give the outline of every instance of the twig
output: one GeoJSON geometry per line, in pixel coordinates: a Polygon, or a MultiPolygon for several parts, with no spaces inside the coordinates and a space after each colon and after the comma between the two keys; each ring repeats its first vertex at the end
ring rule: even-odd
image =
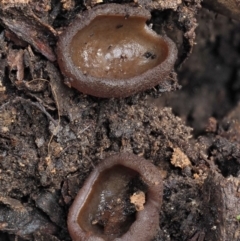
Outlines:
{"type": "MultiPolygon", "coordinates": [[[[50,120],[54,123],[55,126],[59,125],[58,124],[53,118],[47,111],[43,105],[38,102],[33,102],[28,99],[25,99],[21,97],[16,97],[14,100],[6,103],[3,105],[6,105],[10,103],[16,103],[20,101],[20,102],[24,102],[31,105],[36,107],[44,113],[48,118],[50,120]]],[[[2,109],[2,106],[1,107],[2,109]]]]}
{"type": "Polygon", "coordinates": [[[9,101],[5,103],[0,106],[0,110],[4,109],[5,107],[11,103],[11,101],[9,101]]]}
{"type": "Polygon", "coordinates": [[[20,102],[24,102],[36,107],[40,110],[53,122],[56,127],[58,124],[53,118],[46,110],[44,106],[38,102],[33,102],[28,99],[25,99],[21,97],[15,97],[14,99],[9,101],[5,103],[0,106],[0,110],[4,109],[6,106],[12,103],[14,103],[14,104],[20,101],[20,102]]]}
{"type": "MultiPolygon", "coordinates": [[[[55,99],[58,113],[58,120],[57,125],[54,126],[56,126],[53,132],[54,133],[55,130],[59,127],[60,123],[60,117],[59,108],[59,104],[56,92],[55,91],[50,82],[51,89],[53,94],[55,98],[53,99],[55,99]]],[[[52,134],[48,143],[48,156],[50,156],[50,145],[54,135],[55,134],[52,134]]]]}

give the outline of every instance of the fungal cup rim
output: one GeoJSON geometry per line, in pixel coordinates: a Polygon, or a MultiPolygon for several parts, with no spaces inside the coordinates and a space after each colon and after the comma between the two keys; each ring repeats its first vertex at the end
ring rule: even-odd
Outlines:
{"type": "Polygon", "coordinates": [[[84,93],[104,98],[119,97],[126,97],[138,92],[151,88],[163,81],[169,74],[173,68],[177,57],[177,49],[175,44],[169,37],[159,35],[148,27],[148,33],[156,36],[160,39],[167,45],[168,51],[167,57],[163,62],[139,75],[124,79],[115,78],[115,79],[95,77],[84,73],[78,68],[74,64],[70,54],[70,47],[71,41],[78,31],[89,25],[95,18],[102,15],[113,16],[120,16],[141,17],[146,21],[150,19],[151,15],[146,9],[133,7],[126,5],[115,4],[110,4],[99,5],[91,10],[83,12],[83,15],[74,20],[72,24],[68,27],[66,31],[61,34],[57,46],[58,63],[62,72],[65,76],[65,81],[68,85],[73,87],[84,93]],[[117,13],[113,12],[117,10],[117,13]]]}
{"type": "MultiPolygon", "coordinates": [[[[136,213],[136,220],[132,224],[127,232],[120,237],[119,241],[131,240],[133,234],[136,238],[140,233],[144,233],[140,239],[137,240],[143,241],[147,241],[149,236],[154,237],[154,234],[149,234],[146,229],[154,230],[158,228],[159,224],[159,218],[158,214],[161,206],[163,192],[163,188],[162,179],[158,170],[153,164],[146,160],[142,158],[132,154],[128,153],[123,153],[108,157],[97,166],[95,168],[85,182],[82,189],[78,193],[70,209],[68,216],[68,228],[70,233],[72,237],[75,241],[82,240],[81,238],[86,238],[87,234],[85,232],[80,226],[77,221],[82,208],[86,205],[86,202],[92,190],[94,183],[98,181],[99,176],[101,175],[103,171],[107,170],[117,165],[121,165],[125,167],[129,168],[139,173],[143,181],[148,187],[147,196],[147,200],[144,206],[144,210],[140,211],[136,213]],[[78,239],[75,237],[81,237],[78,239]],[[143,226],[142,221],[144,224],[143,226]]],[[[90,236],[94,238],[99,238],[92,234],[90,236]]],[[[100,238],[99,240],[104,240],[100,238]]],[[[118,240],[117,238],[113,240],[118,240]]]]}

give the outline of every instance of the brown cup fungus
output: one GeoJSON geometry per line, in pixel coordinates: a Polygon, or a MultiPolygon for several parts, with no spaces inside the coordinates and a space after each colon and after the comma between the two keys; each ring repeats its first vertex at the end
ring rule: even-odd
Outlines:
{"type": "Polygon", "coordinates": [[[146,9],[117,4],[104,4],[85,12],[70,25],[60,37],[57,47],[58,62],[61,70],[65,77],[68,85],[73,87],[84,93],[100,97],[126,97],[138,92],[148,89],[155,86],[165,79],[173,68],[177,55],[177,50],[175,44],[168,37],[164,37],[157,34],[146,25],[146,21],[150,19],[151,15],[146,9]]]}
{"type": "Polygon", "coordinates": [[[70,235],[74,241],[79,241],[83,240],[88,241],[132,241],[136,240],[141,241],[147,241],[153,239],[159,227],[159,212],[162,201],[162,180],[158,169],[153,164],[142,158],[132,154],[120,154],[108,158],[103,161],[96,167],[90,175],[77,195],[70,209],[68,217],[68,227],[70,235]],[[135,200],[137,195],[142,197],[143,190],[145,194],[145,198],[143,206],[140,210],[131,206],[129,200],[133,195],[135,200]]]}

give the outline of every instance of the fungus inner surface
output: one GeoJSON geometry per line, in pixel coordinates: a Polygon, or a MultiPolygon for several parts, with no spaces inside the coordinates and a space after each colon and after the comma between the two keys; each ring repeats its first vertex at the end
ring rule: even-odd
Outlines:
{"type": "Polygon", "coordinates": [[[146,20],[144,17],[128,17],[113,15],[101,15],[103,16],[98,16],[90,22],[90,24],[78,31],[76,35],[73,38],[70,45],[70,55],[75,66],[76,66],[85,74],[100,78],[119,79],[127,79],[141,74],[163,62],[167,58],[168,52],[168,47],[165,41],[162,39],[145,24],[146,20]]]}
{"type": "Polygon", "coordinates": [[[138,172],[126,167],[119,165],[115,165],[115,166],[106,170],[101,173],[95,182],[90,193],[81,210],[78,216],[78,223],[82,229],[86,232],[93,233],[98,236],[103,238],[108,241],[121,236],[128,231],[132,223],[136,220],[135,215],[135,208],[130,204],[129,199],[130,195],[129,190],[129,186],[136,181],[136,177],[138,180],[138,172]]]}

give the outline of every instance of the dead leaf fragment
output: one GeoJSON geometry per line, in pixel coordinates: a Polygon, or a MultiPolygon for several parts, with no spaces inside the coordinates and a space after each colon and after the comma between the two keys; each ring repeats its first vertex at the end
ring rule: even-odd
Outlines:
{"type": "Polygon", "coordinates": [[[22,81],[24,77],[24,68],[23,57],[23,53],[24,53],[22,49],[20,50],[11,49],[9,52],[7,61],[11,71],[13,70],[17,70],[17,79],[18,81],[22,81]]]}
{"type": "Polygon", "coordinates": [[[26,211],[25,207],[21,204],[21,202],[16,199],[14,199],[10,197],[8,197],[0,196],[0,203],[5,205],[18,212],[24,212],[26,211]]]}
{"type": "Polygon", "coordinates": [[[191,165],[191,163],[188,157],[182,152],[180,148],[173,148],[174,151],[171,159],[171,164],[175,166],[176,167],[181,167],[179,168],[184,169],[186,167],[191,165]]]}
{"type": "Polygon", "coordinates": [[[61,0],[61,2],[63,5],[63,9],[68,11],[74,8],[75,4],[76,3],[72,0],[61,0]]]}
{"type": "Polygon", "coordinates": [[[5,8],[1,7],[1,1],[0,3],[0,17],[1,21],[5,28],[12,32],[20,39],[28,43],[32,46],[39,52],[45,56],[45,57],[51,61],[55,61],[56,59],[55,53],[54,53],[50,43],[54,41],[56,38],[57,33],[50,25],[46,24],[34,14],[29,6],[25,4],[21,4],[21,7],[9,4],[7,4],[5,8]]]}
{"type": "Polygon", "coordinates": [[[144,209],[145,197],[145,193],[142,191],[138,191],[134,193],[130,198],[130,202],[135,205],[136,211],[142,211],[144,209]]]}
{"type": "Polygon", "coordinates": [[[90,7],[94,7],[95,5],[103,2],[103,0],[87,0],[85,3],[86,7],[89,8],[90,7]]]}
{"type": "Polygon", "coordinates": [[[28,4],[29,2],[29,0],[1,0],[0,3],[5,4],[14,4],[12,5],[16,4],[14,5],[19,4],[28,4]]]}

